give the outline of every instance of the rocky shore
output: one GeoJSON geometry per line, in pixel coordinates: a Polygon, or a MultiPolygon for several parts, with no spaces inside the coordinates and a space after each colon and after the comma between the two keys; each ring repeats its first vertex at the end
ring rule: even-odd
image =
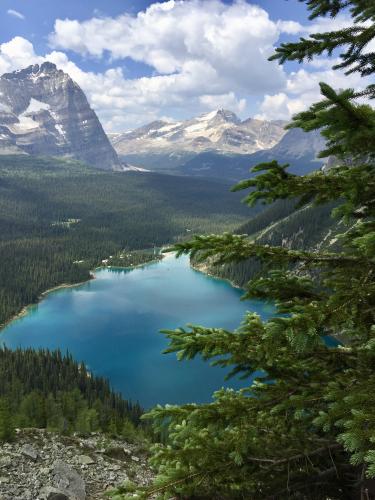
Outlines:
{"type": "Polygon", "coordinates": [[[140,485],[148,485],[152,479],[152,473],[147,464],[146,454],[140,447],[118,439],[112,439],[96,433],[84,438],[76,436],[61,436],[44,430],[32,429],[19,430],[13,442],[0,444],[0,500],[94,500],[108,498],[104,493],[128,480],[140,485]]]}

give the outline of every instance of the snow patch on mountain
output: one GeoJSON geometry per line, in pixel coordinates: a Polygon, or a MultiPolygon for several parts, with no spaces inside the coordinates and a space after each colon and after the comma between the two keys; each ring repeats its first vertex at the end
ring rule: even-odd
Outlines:
{"type": "Polygon", "coordinates": [[[47,110],[51,109],[49,104],[36,99],[32,97],[29,104],[27,108],[23,114],[26,115],[29,113],[34,113],[38,112],[42,110],[47,110]]]}
{"type": "Polygon", "coordinates": [[[38,129],[39,125],[39,124],[30,117],[22,114],[18,117],[18,122],[14,124],[10,125],[8,125],[9,130],[15,134],[23,134],[28,132],[32,130],[38,129]]]}
{"type": "Polygon", "coordinates": [[[251,119],[242,121],[230,110],[219,109],[185,121],[174,122],[156,121],[129,132],[113,135],[110,138],[117,153],[123,155],[145,153],[172,153],[184,151],[198,153],[205,151],[216,151],[224,153],[249,154],[259,150],[271,148],[278,143],[285,133],[282,122],[269,122],[251,119]]]}

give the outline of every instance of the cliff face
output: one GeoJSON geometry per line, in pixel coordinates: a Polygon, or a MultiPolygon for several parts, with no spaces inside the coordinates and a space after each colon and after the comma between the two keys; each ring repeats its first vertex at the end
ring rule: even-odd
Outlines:
{"type": "Polygon", "coordinates": [[[21,153],[36,155],[62,156],[75,158],[98,168],[107,169],[120,169],[120,163],[116,153],[110,143],[95,113],[90,107],[85,95],[78,85],[71,79],[69,75],[58,69],[54,64],[46,62],[41,65],[32,65],[25,69],[4,75],[0,79],[0,154],[21,153]]]}

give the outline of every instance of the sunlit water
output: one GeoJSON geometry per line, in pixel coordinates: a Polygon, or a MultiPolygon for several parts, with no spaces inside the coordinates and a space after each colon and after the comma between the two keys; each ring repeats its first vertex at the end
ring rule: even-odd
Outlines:
{"type": "Polygon", "coordinates": [[[168,343],[164,335],[158,332],[162,329],[173,329],[191,323],[230,329],[238,327],[242,317],[247,310],[255,311],[265,318],[272,314],[270,307],[260,302],[240,302],[242,291],[231,286],[228,282],[210,277],[191,269],[187,256],[176,260],[173,255],[168,255],[162,261],[134,269],[100,269],[95,272],[96,279],[76,287],[57,290],[47,295],[40,304],[30,307],[27,315],[14,321],[3,330],[0,340],[10,348],[26,347],[68,350],[79,361],[83,360],[90,370],[96,374],[107,377],[115,390],[121,391],[125,397],[139,402],[146,408],[158,403],[208,402],[213,392],[223,386],[238,388],[245,385],[244,381],[234,380],[224,383],[225,370],[211,366],[200,359],[178,362],[175,354],[162,354],[168,343]]]}

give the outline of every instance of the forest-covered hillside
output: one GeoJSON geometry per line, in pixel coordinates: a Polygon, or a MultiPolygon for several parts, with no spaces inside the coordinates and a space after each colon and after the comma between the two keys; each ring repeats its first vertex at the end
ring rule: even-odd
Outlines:
{"type": "MultiPolygon", "coordinates": [[[[301,250],[335,249],[338,244],[336,234],[345,231],[343,221],[331,217],[332,211],[336,205],[332,203],[319,206],[308,205],[297,209],[295,200],[280,200],[259,213],[235,230],[235,234],[248,234],[249,238],[265,245],[278,246],[301,250]]],[[[262,270],[258,259],[253,258],[237,263],[213,264],[213,260],[201,263],[198,258],[193,259],[193,265],[197,268],[208,272],[213,275],[227,279],[236,285],[242,287],[262,270]]]]}
{"type": "Polygon", "coordinates": [[[193,233],[206,233],[233,229],[248,218],[249,209],[240,204],[240,196],[229,192],[230,185],[199,179],[190,179],[150,173],[126,173],[104,172],[89,168],[77,162],[21,156],[0,157],[0,325],[18,312],[23,306],[35,302],[43,291],[60,284],[82,282],[90,277],[89,271],[104,259],[123,250],[151,248],[175,241],[193,233]]]}
{"type": "Polygon", "coordinates": [[[115,434],[120,434],[138,423],[142,411],[139,405],[124,400],[122,396],[112,391],[107,380],[88,373],[84,364],[74,361],[69,354],[62,355],[60,351],[51,352],[43,350],[37,351],[30,349],[24,350],[18,349],[13,351],[3,347],[0,351],[0,378],[2,382],[0,386],[0,441],[11,438],[15,427],[32,427],[43,428],[66,433],[77,431],[84,434],[99,430],[115,434]]]}

